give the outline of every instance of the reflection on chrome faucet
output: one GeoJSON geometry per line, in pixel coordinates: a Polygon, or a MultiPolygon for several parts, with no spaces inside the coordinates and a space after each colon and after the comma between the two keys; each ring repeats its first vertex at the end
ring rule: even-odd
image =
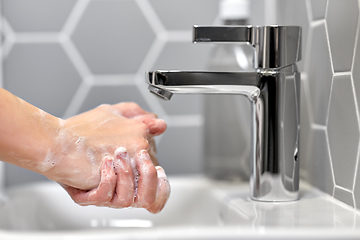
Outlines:
{"type": "Polygon", "coordinates": [[[173,94],[231,94],[244,95],[251,101],[252,142],[250,188],[251,199],[262,201],[289,201],[298,199],[299,181],[298,145],[299,131],[300,76],[295,63],[301,59],[301,28],[294,26],[267,26],[263,27],[243,26],[194,26],[194,42],[242,42],[250,44],[254,49],[254,65],[256,72],[212,72],[180,71],[156,71],[146,73],[150,91],[166,100],[170,100],[173,94]]]}

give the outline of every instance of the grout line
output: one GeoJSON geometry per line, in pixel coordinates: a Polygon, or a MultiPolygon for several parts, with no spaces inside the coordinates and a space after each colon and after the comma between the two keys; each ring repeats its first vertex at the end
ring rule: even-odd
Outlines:
{"type": "Polygon", "coordinates": [[[332,195],[334,198],[335,194],[335,190],[336,182],[334,170],[334,166],[333,165],[331,152],[330,147],[329,138],[327,130],[325,131],[326,141],[327,149],[329,158],[331,171],[333,182],[333,193],[332,195]]]}
{"type": "Polygon", "coordinates": [[[352,72],[350,71],[345,71],[343,72],[334,72],[333,74],[334,78],[336,76],[348,76],[352,75],[352,72]]]}
{"type": "Polygon", "coordinates": [[[10,25],[4,16],[3,18],[2,16],[2,29],[5,39],[2,46],[3,48],[3,59],[5,59],[6,58],[13,47],[15,40],[14,32],[10,25]]]}
{"type": "Polygon", "coordinates": [[[89,0],[78,0],[72,10],[61,31],[63,33],[69,36],[73,33],[77,25],[84,13],[86,9],[89,2],[89,0]]]}
{"type": "Polygon", "coordinates": [[[339,185],[335,185],[335,188],[342,190],[349,193],[352,193],[352,191],[346,188],[339,185]]]}
{"type": "Polygon", "coordinates": [[[327,43],[328,48],[327,48],[329,52],[330,62],[331,63],[330,65],[332,73],[332,76],[330,84],[330,88],[329,101],[327,108],[326,116],[326,120],[325,121],[327,127],[329,119],[330,113],[330,109],[331,101],[333,93],[334,77],[334,76],[333,61],[331,52],[330,47],[329,37],[327,29],[326,20],[325,22],[325,31],[327,43]]]}
{"type": "Polygon", "coordinates": [[[310,24],[311,27],[316,27],[326,23],[326,20],[324,19],[315,19],[317,20],[312,20],[310,24]]]}
{"type": "Polygon", "coordinates": [[[84,79],[92,75],[91,71],[90,70],[85,62],[83,58],[75,46],[72,41],[68,40],[70,41],[65,41],[61,43],[62,46],[69,59],[70,60],[77,71],[81,76],[84,79]]]}
{"type": "Polygon", "coordinates": [[[335,72],[334,69],[332,56],[330,43],[328,30],[327,23],[324,19],[325,29],[325,31],[327,43],[329,53],[331,65],[332,74],[333,76],[335,72]]]}
{"type": "Polygon", "coordinates": [[[39,43],[55,43],[60,42],[60,40],[62,37],[60,33],[58,32],[22,32],[20,33],[16,33],[14,34],[14,38],[16,43],[24,44],[39,43]]]}
{"type": "Polygon", "coordinates": [[[306,0],[305,4],[306,8],[306,12],[309,14],[307,14],[308,18],[309,19],[307,19],[310,24],[313,20],[313,14],[311,5],[310,0],[306,0]]]}
{"type": "Polygon", "coordinates": [[[312,129],[317,130],[325,130],[326,131],[327,130],[327,126],[326,125],[322,125],[317,123],[312,123],[312,129]]]}
{"type": "Polygon", "coordinates": [[[166,42],[156,37],[153,43],[149,49],[141,64],[138,69],[137,74],[142,76],[142,78],[145,74],[147,70],[148,72],[153,66],[156,61],[159,57],[166,43],[166,42]]]}
{"type": "Polygon", "coordinates": [[[354,174],[354,176],[352,188],[353,193],[355,190],[357,177],[358,178],[360,177],[359,174],[358,169],[359,171],[359,165],[360,149],[360,142],[358,145],[358,149],[356,157],[357,158],[356,160],[354,174]]]}
{"type": "Polygon", "coordinates": [[[64,119],[68,118],[77,114],[78,114],[82,105],[91,89],[91,85],[89,84],[85,81],[82,81],[77,90],[71,100],[65,112],[62,117],[64,119]]]}
{"type": "Polygon", "coordinates": [[[324,17],[325,19],[328,13],[328,9],[329,1],[327,0],[325,8],[325,12],[324,17]]]}
{"type": "Polygon", "coordinates": [[[135,1],[143,14],[148,21],[151,27],[156,34],[160,33],[161,32],[166,32],[166,30],[154,9],[150,3],[146,0],[135,0],[135,1]]]}
{"type": "Polygon", "coordinates": [[[135,75],[133,74],[122,74],[114,75],[108,74],[110,75],[96,75],[92,76],[94,81],[92,85],[95,86],[117,86],[130,85],[134,85],[134,79],[135,75]]]}

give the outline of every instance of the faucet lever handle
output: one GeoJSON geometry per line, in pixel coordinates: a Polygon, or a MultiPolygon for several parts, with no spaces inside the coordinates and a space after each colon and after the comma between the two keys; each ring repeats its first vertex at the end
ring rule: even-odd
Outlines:
{"type": "Polygon", "coordinates": [[[225,26],[199,26],[195,25],[193,29],[193,42],[197,43],[200,42],[235,43],[236,42],[241,43],[241,42],[250,44],[254,49],[254,67],[257,69],[272,69],[285,67],[296,63],[301,60],[301,27],[297,26],[280,26],[276,25],[268,26],[237,26],[233,25],[225,26]]]}
{"type": "Polygon", "coordinates": [[[234,42],[245,42],[251,44],[251,34],[252,26],[236,26],[232,25],[226,26],[199,26],[195,25],[193,29],[193,43],[204,42],[221,42],[225,43],[234,42]]]}

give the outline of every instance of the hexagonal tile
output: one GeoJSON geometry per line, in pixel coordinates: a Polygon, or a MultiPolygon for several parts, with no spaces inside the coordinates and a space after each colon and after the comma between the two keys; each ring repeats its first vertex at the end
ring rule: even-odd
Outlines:
{"type": "Polygon", "coordinates": [[[304,62],[307,44],[307,41],[310,22],[309,24],[308,13],[305,0],[295,1],[291,1],[281,0],[278,1],[279,13],[282,13],[277,15],[277,24],[284,25],[296,25],[302,27],[302,61],[297,63],[300,71],[302,71],[304,67],[304,62]]]}
{"type": "Polygon", "coordinates": [[[150,0],[150,3],[153,7],[166,29],[171,30],[191,30],[193,25],[209,25],[213,24],[218,12],[218,4],[219,0],[186,0],[178,1],[156,0],[150,0]],[[178,20],[181,19],[181,21],[178,20]]]}
{"type": "Polygon", "coordinates": [[[61,117],[76,91],[81,81],[81,78],[62,48],[59,44],[51,43],[43,43],[39,44],[15,44],[5,61],[4,68],[4,85],[9,91],[18,96],[44,110],[59,117],[61,117]]]}
{"type": "Polygon", "coordinates": [[[327,42],[326,32],[325,28],[325,24],[321,24],[317,26],[312,28],[312,36],[311,41],[309,61],[308,78],[310,92],[310,96],[313,109],[313,114],[312,114],[314,118],[313,122],[322,125],[326,125],[326,119],[331,86],[332,78],[332,71],[330,59],[330,54],[327,42]]]}
{"type": "Polygon", "coordinates": [[[335,178],[335,183],[338,185],[348,189],[352,189],[355,168],[359,143],[359,123],[356,114],[355,101],[352,89],[351,79],[349,75],[334,76],[333,87],[330,102],[330,106],[328,124],[327,128],[331,155],[335,178]]]}
{"type": "Polygon", "coordinates": [[[63,26],[73,7],[76,1],[70,0],[54,0],[50,1],[46,0],[29,0],[25,1],[19,0],[3,0],[2,3],[2,11],[4,15],[7,19],[14,30],[18,32],[33,32],[56,31],[60,31],[63,26]]]}
{"type": "Polygon", "coordinates": [[[78,24],[72,36],[73,41],[89,67],[94,74],[110,74],[135,73],[138,69],[149,49],[155,37],[146,19],[142,14],[135,1],[129,0],[119,1],[113,0],[107,1],[91,1],[88,6],[78,24]]]}
{"type": "Polygon", "coordinates": [[[93,86],[88,94],[81,107],[79,112],[83,112],[94,108],[102,104],[115,104],[121,102],[135,102],[146,111],[150,111],[150,108],[147,103],[143,98],[137,87],[134,85],[125,85],[121,86],[93,86]]]}
{"type": "Polygon", "coordinates": [[[312,14],[312,19],[315,20],[323,19],[325,17],[325,13],[326,9],[327,0],[319,0],[315,1],[310,1],[312,14]]]}
{"type": "Polygon", "coordinates": [[[334,71],[337,72],[350,71],[352,62],[354,47],[355,38],[357,30],[358,19],[359,11],[358,0],[352,0],[346,1],[346,5],[343,0],[333,0],[328,2],[328,8],[326,16],[326,19],[329,37],[330,46],[333,63],[334,71]],[[341,17],[341,21],[339,21],[339,17],[341,17]]]}
{"type": "Polygon", "coordinates": [[[331,166],[331,162],[329,152],[327,141],[327,138],[325,130],[319,129],[313,129],[311,134],[312,140],[312,144],[310,147],[310,154],[308,155],[306,172],[308,172],[308,176],[307,180],[312,184],[330,195],[333,195],[334,186],[333,171],[331,166]]]}

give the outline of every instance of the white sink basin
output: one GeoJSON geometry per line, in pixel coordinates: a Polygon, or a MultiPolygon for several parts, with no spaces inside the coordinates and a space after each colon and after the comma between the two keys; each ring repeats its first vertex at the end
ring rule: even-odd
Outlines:
{"type": "Polygon", "coordinates": [[[248,183],[231,184],[223,182],[215,182],[203,177],[172,177],[170,181],[172,188],[172,193],[167,205],[161,213],[154,215],[142,209],[114,209],[95,207],[82,207],[75,204],[61,187],[55,183],[45,183],[31,184],[9,189],[7,193],[7,200],[0,208],[0,239],[127,239],[242,239],[261,239],[265,237],[277,239],[360,239],[360,213],[306,184],[301,185],[301,200],[287,203],[266,203],[250,201],[248,197],[248,183]]]}

